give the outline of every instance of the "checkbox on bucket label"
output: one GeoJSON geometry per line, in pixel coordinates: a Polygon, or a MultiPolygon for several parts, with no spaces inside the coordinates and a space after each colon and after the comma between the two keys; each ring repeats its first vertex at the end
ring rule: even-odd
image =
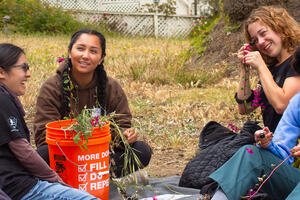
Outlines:
{"type": "Polygon", "coordinates": [[[78,182],[83,182],[87,181],[87,179],[86,181],[87,173],[83,174],[79,174],[78,177],[78,182]]]}
{"type": "Polygon", "coordinates": [[[79,184],[79,189],[85,191],[87,190],[87,187],[88,183],[84,184],[79,184]]]}
{"type": "Polygon", "coordinates": [[[87,163],[84,165],[78,165],[78,172],[86,172],[87,170],[86,171],[87,163]]]}

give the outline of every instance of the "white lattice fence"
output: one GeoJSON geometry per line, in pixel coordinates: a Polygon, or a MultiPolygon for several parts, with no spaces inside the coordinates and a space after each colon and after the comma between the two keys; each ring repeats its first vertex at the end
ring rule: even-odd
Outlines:
{"type": "Polygon", "coordinates": [[[158,37],[186,37],[190,33],[192,29],[194,24],[195,18],[189,17],[170,16],[170,17],[161,16],[159,17],[158,18],[158,37]]]}
{"type": "Polygon", "coordinates": [[[195,23],[194,22],[198,17],[174,16],[166,16],[153,14],[119,13],[114,13],[83,11],[78,11],[74,14],[79,20],[95,24],[99,24],[103,23],[107,25],[109,29],[115,31],[120,32],[126,35],[154,36],[159,37],[186,37],[191,31],[195,23]]]}
{"type": "Polygon", "coordinates": [[[116,12],[127,13],[136,12],[140,7],[140,1],[138,0],[41,0],[46,3],[47,3],[52,6],[56,6],[62,8],[62,9],[83,10],[95,11],[116,12]]]}
{"type": "Polygon", "coordinates": [[[110,12],[125,13],[133,13],[137,11],[140,7],[140,1],[138,0],[102,0],[101,6],[101,10],[100,11],[110,12]]]}

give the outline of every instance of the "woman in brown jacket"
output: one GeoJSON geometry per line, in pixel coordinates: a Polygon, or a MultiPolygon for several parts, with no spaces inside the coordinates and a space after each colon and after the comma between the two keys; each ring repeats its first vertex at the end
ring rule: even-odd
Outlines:
{"type": "MultiPolygon", "coordinates": [[[[84,107],[93,108],[96,113],[103,115],[115,112],[114,120],[122,130],[124,135],[134,150],[140,161],[143,166],[138,167],[136,162],[134,168],[136,169],[147,166],[151,158],[152,151],[148,144],[142,141],[137,141],[137,131],[131,127],[131,122],[132,116],[128,106],[127,98],[119,83],[115,80],[107,76],[106,72],[103,65],[105,54],[106,43],[104,36],[99,32],[92,30],[81,30],[73,34],[68,49],[68,58],[60,64],[56,74],[48,79],[40,89],[40,93],[37,99],[37,110],[34,122],[34,132],[37,149],[41,156],[49,163],[49,159],[48,146],[45,142],[46,130],[45,126],[48,122],[60,120],[70,116],[75,117],[79,114],[84,107]]],[[[115,163],[116,167],[114,172],[117,177],[124,176],[123,172],[129,169],[123,169],[124,164],[123,155],[124,151],[123,144],[113,148],[114,152],[111,156],[115,163]]],[[[116,133],[112,130],[112,140],[116,142],[119,138],[116,133]]]]}

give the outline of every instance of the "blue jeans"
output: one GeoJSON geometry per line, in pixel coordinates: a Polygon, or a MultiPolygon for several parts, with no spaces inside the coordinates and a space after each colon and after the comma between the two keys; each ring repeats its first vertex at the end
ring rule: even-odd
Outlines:
{"type": "Polygon", "coordinates": [[[39,180],[35,186],[24,196],[23,196],[21,200],[94,200],[99,199],[91,195],[85,191],[81,191],[81,190],[65,186],[59,183],[50,183],[46,181],[39,180]]]}

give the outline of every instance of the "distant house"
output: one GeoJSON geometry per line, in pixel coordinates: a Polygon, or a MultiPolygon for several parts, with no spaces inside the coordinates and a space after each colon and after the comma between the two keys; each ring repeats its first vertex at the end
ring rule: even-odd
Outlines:
{"type": "MultiPolygon", "coordinates": [[[[134,13],[142,8],[146,4],[152,4],[154,0],[41,0],[51,5],[55,5],[60,7],[64,9],[78,9],[95,11],[112,12],[117,12],[134,13]]],[[[194,0],[176,0],[176,15],[183,15],[188,16],[195,15],[194,6],[194,0]]],[[[197,6],[197,15],[200,15],[205,12],[209,9],[208,5],[200,2],[197,6]]],[[[168,0],[160,0],[159,3],[166,3],[168,0]]]]}

